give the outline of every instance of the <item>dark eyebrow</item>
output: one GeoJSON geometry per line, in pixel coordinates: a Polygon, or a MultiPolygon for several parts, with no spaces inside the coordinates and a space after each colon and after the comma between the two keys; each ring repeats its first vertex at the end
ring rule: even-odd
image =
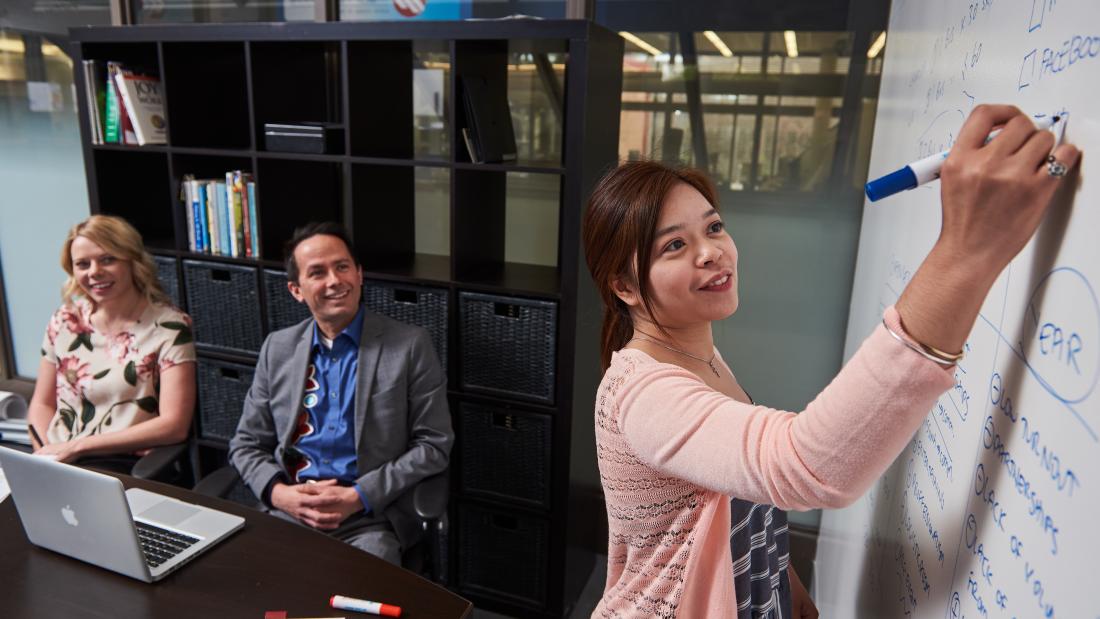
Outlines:
{"type": "Polygon", "coordinates": [[[682,229],[683,225],[678,224],[658,230],[655,234],[655,238],[659,238],[665,235],[678,230],[682,229]]]}
{"type": "MultiPolygon", "coordinates": [[[[658,238],[675,231],[682,229],[682,224],[676,224],[656,231],[654,238],[658,238]]],[[[702,215],[701,219],[707,219],[718,212],[715,208],[711,208],[702,215]]]]}

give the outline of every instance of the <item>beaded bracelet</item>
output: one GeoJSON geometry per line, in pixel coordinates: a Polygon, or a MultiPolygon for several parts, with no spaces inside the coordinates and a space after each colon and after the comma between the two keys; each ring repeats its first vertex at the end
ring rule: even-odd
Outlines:
{"type": "Polygon", "coordinates": [[[944,352],[916,341],[916,346],[907,339],[902,337],[891,329],[884,318],[882,324],[889,334],[907,347],[924,357],[940,365],[947,366],[954,365],[965,356],[963,352],[953,354],[944,352]]]}

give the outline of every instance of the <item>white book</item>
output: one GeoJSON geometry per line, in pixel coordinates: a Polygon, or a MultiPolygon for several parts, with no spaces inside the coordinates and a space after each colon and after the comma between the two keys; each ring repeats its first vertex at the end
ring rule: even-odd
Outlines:
{"type": "Polygon", "coordinates": [[[204,182],[205,186],[206,209],[207,208],[209,230],[211,241],[210,253],[218,256],[222,253],[222,247],[220,235],[220,221],[216,196],[217,186],[215,182],[209,180],[204,182]]]}
{"type": "Polygon", "coordinates": [[[225,179],[225,196],[227,208],[226,213],[228,217],[228,241],[230,256],[235,257],[239,257],[243,256],[242,250],[237,243],[236,231],[239,224],[236,220],[236,214],[233,205],[233,172],[226,172],[225,179]]]}
{"type": "Polygon", "coordinates": [[[84,76],[85,96],[92,143],[95,144],[102,144],[103,142],[99,124],[95,93],[94,76],[94,66],[92,60],[83,60],[82,64],[84,76]]]}
{"type": "Polygon", "coordinates": [[[0,432],[8,432],[17,433],[19,432],[28,433],[28,421],[25,419],[15,419],[11,420],[0,420],[0,432]]]}
{"type": "Polygon", "coordinates": [[[196,251],[195,226],[195,216],[193,202],[193,198],[190,175],[184,176],[181,182],[181,189],[184,201],[188,239],[188,249],[193,252],[196,251]]]}
{"type": "Polygon", "coordinates": [[[116,82],[126,111],[130,118],[138,145],[166,143],[166,121],[164,115],[164,105],[160,80],[155,77],[125,72],[115,73],[116,82]]]}

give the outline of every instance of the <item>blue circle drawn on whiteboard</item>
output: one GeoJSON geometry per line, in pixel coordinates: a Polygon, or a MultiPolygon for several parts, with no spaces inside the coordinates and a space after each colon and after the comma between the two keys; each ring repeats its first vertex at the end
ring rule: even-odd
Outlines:
{"type": "Polygon", "coordinates": [[[1025,333],[1027,340],[1021,351],[1036,378],[1047,391],[1066,404],[1074,404],[1089,398],[1100,378],[1100,303],[1092,286],[1081,272],[1071,267],[1059,267],[1049,272],[1038,282],[1028,302],[1025,333]]]}

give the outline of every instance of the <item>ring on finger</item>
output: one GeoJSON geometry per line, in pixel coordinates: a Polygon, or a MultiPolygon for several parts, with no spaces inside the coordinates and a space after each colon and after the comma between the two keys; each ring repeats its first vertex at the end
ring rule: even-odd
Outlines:
{"type": "Polygon", "coordinates": [[[1056,160],[1052,154],[1047,157],[1047,169],[1049,176],[1056,177],[1062,177],[1067,173],[1068,169],[1066,165],[1056,160]]]}

